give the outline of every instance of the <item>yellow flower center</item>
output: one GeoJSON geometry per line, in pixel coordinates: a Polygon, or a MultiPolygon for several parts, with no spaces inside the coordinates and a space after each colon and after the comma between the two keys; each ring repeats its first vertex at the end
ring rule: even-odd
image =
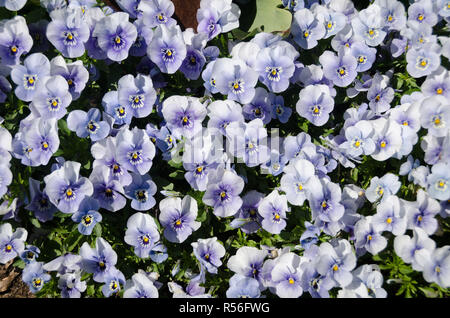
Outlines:
{"type": "Polygon", "coordinates": [[[316,114],[319,113],[319,110],[318,106],[314,106],[313,112],[316,114]]]}
{"type": "Polygon", "coordinates": [[[239,84],[237,83],[235,83],[233,87],[233,88],[237,90],[238,88],[239,90],[239,84]]]}
{"type": "Polygon", "coordinates": [[[119,111],[120,114],[123,114],[124,113],[124,109],[122,108],[120,108],[119,111]]]}
{"type": "Polygon", "coordinates": [[[373,29],[370,29],[368,33],[371,35],[375,34],[374,33],[373,29]]]}
{"type": "Polygon", "coordinates": [[[10,252],[12,249],[12,247],[9,243],[5,248],[6,252],[10,252]]]}
{"type": "Polygon", "coordinates": [[[425,17],[421,14],[420,13],[417,19],[420,21],[422,21],[424,18],[425,17]]]}
{"type": "Polygon", "coordinates": [[[105,267],[105,263],[101,261],[100,263],[99,261],[99,266],[100,268],[104,268],[105,267]]]}
{"type": "Polygon", "coordinates": [[[326,201],[323,201],[321,205],[323,209],[324,208],[328,208],[326,207],[328,206],[326,201]]]}
{"type": "Polygon", "coordinates": [[[420,223],[423,219],[423,218],[420,214],[417,218],[417,219],[420,223]]]}
{"type": "Polygon", "coordinates": [[[149,238],[146,236],[143,237],[143,242],[146,243],[150,242],[149,241],[149,238]]]}
{"type": "Polygon", "coordinates": [[[337,264],[335,264],[332,269],[334,270],[332,271],[337,271],[339,268],[337,264]]]}
{"type": "Polygon", "coordinates": [[[47,142],[43,142],[42,146],[43,146],[44,149],[47,149],[49,146],[47,142]]]}
{"type": "Polygon", "coordinates": [[[294,284],[295,281],[291,278],[289,280],[289,284],[294,284]]]}
{"type": "Polygon", "coordinates": [[[195,57],[191,57],[190,61],[192,64],[196,63],[196,58],[195,57]]]}
{"type": "Polygon", "coordinates": [[[88,216],[86,216],[84,220],[85,220],[86,223],[90,223],[91,222],[91,218],[88,216]]]}
{"type": "Polygon", "coordinates": [[[34,83],[34,79],[33,78],[29,78],[28,81],[29,84],[33,84],[34,83]]]}
{"type": "Polygon", "coordinates": [[[70,40],[74,39],[73,38],[73,35],[72,34],[68,34],[67,38],[70,40]]]}
{"type": "Polygon", "coordinates": [[[226,196],[226,194],[223,190],[220,194],[221,198],[225,198],[226,196]]]}
{"type": "Polygon", "coordinates": [[[341,75],[344,75],[345,74],[345,70],[341,68],[339,71],[340,76],[341,75]]]}
{"type": "Polygon", "coordinates": [[[439,117],[437,117],[436,119],[435,117],[434,124],[436,125],[440,125],[441,121],[439,117]]]}
{"type": "Polygon", "coordinates": [[[309,37],[309,32],[307,31],[304,32],[304,36],[305,38],[309,37]]]}
{"type": "Polygon", "coordinates": [[[178,220],[174,223],[178,226],[181,225],[182,221],[181,223],[181,220],[178,220]]]}
{"type": "Polygon", "coordinates": [[[199,173],[201,173],[203,169],[203,168],[204,167],[201,166],[197,167],[196,171],[199,173]]]}
{"type": "Polygon", "coordinates": [[[370,242],[372,240],[372,236],[370,235],[369,234],[367,238],[370,242]]]}
{"type": "Polygon", "coordinates": [[[183,117],[183,123],[187,123],[188,122],[188,118],[186,117],[187,116],[183,117]]]}
{"type": "Polygon", "coordinates": [[[444,181],[440,181],[439,183],[439,187],[442,188],[446,185],[445,184],[444,181]]]}
{"type": "Polygon", "coordinates": [[[330,29],[332,28],[333,24],[330,20],[327,24],[327,28],[330,29]]]}
{"type": "Polygon", "coordinates": [[[386,222],[389,224],[393,223],[392,222],[392,218],[390,217],[386,219],[386,222]]]}
{"type": "Polygon", "coordinates": [[[132,156],[133,159],[137,159],[138,158],[138,154],[136,153],[135,152],[132,156]]]}
{"type": "Polygon", "coordinates": [[[443,89],[441,88],[437,88],[436,91],[437,94],[442,94],[443,93],[443,89]]]}
{"type": "Polygon", "coordinates": [[[121,38],[118,36],[116,36],[115,39],[115,43],[120,44],[121,42],[121,38]]]}
{"type": "Polygon", "coordinates": [[[52,101],[52,106],[56,107],[58,104],[59,103],[55,100],[52,101]]]}
{"type": "Polygon", "coordinates": [[[360,143],[361,144],[359,140],[357,140],[354,145],[356,146],[354,147],[360,147],[360,143]]]}
{"type": "Polygon", "coordinates": [[[11,49],[12,52],[15,53],[17,52],[17,47],[16,46],[12,46],[11,49]]]}
{"type": "Polygon", "coordinates": [[[433,269],[437,272],[435,273],[440,273],[441,272],[441,268],[438,266],[437,266],[433,269]]]}
{"type": "Polygon", "coordinates": [[[250,215],[254,216],[256,213],[256,211],[254,209],[250,209],[249,212],[250,215]]]}
{"type": "Polygon", "coordinates": [[[387,147],[386,146],[386,142],[384,141],[383,141],[380,143],[380,147],[383,148],[387,147]]]}
{"type": "Polygon", "coordinates": [[[207,260],[211,257],[210,256],[209,254],[205,254],[204,258],[207,260]]]}
{"type": "Polygon", "coordinates": [[[375,98],[376,101],[379,101],[381,97],[379,96],[381,95],[377,95],[375,98]]]}
{"type": "Polygon", "coordinates": [[[166,54],[168,54],[166,55],[170,57],[172,54],[172,53],[169,49],[166,54]]]}
{"type": "Polygon", "coordinates": [[[68,196],[72,196],[73,194],[73,192],[70,188],[66,190],[66,195],[68,196]]]}
{"type": "Polygon", "coordinates": [[[402,125],[407,126],[409,125],[408,120],[407,122],[406,120],[402,122],[402,125]]]}
{"type": "Polygon", "coordinates": [[[392,15],[389,15],[388,17],[388,21],[391,22],[393,19],[392,15]]]}
{"type": "Polygon", "coordinates": [[[73,83],[74,82],[70,79],[67,80],[68,85],[72,85],[73,83]]]}
{"type": "Polygon", "coordinates": [[[274,220],[279,220],[280,218],[280,216],[277,212],[274,217],[276,219],[274,220]]]}
{"type": "Polygon", "coordinates": [[[425,66],[427,65],[427,61],[426,60],[422,60],[420,63],[420,65],[424,67],[425,66]]]}
{"type": "Polygon", "coordinates": [[[303,188],[302,184],[299,184],[298,186],[298,190],[301,191],[303,190],[303,188]]]}
{"type": "Polygon", "coordinates": [[[362,56],[360,56],[358,61],[360,62],[358,63],[363,63],[364,61],[364,57],[362,56]]]}

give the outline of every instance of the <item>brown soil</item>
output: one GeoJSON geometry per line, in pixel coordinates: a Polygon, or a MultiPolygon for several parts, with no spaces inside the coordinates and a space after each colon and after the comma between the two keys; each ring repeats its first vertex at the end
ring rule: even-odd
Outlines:
{"type": "Polygon", "coordinates": [[[12,267],[13,259],[4,265],[0,263],[0,298],[33,298],[35,297],[29,290],[28,286],[22,281],[21,276],[21,271],[13,266],[12,267]]]}

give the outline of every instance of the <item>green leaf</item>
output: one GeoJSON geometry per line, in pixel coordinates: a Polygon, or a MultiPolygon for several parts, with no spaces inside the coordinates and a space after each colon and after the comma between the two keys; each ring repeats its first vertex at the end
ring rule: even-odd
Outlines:
{"type": "MultiPolygon", "coordinates": [[[[285,31],[289,29],[291,25],[292,19],[292,15],[289,10],[277,8],[281,1],[279,0],[256,0],[256,14],[253,21],[248,29],[244,29],[244,31],[252,31],[255,29],[261,28],[265,32],[269,32],[285,31]]],[[[252,15],[249,15],[250,20],[252,15]]]]}
{"type": "Polygon", "coordinates": [[[36,228],[40,228],[41,227],[40,223],[36,218],[32,218],[31,221],[31,222],[36,228]]]}
{"type": "Polygon", "coordinates": [[[75,248],[83,236],[83,235],[78,232],[79,231],[75,231],[71,233],[64,242],[67,248],[67,251],[70,252],[75,248]]]}
{"type": "Polygon", "coordinates": [[[428,287],[419,287],[419,288],[424,294],[427,298],[434,298],[438,297],[439,294],[440,293],[432,288],[428,287]]]}
{"type": "Polygon", "coordinates": [[[101,237],[102,233],[102,228],[100,223],[97,223],[94,227],[93,232],[96,237],[101,237]]]}
{"type": "Polygon", "coordinates": [[[87,295],[90,296],[94,296],[95,292],[95,287],[92,283],[90,286],[89,284],[86,290],[87,295]]]}

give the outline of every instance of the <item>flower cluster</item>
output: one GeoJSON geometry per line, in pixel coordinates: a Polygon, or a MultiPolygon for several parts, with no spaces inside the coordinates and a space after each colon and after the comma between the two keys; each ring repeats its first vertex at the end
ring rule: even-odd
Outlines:
{"type": "MultiPolygon", "coordinates": [[[[390,266],[419,278],[424,286],[434,286],[442,295],[450,286],[450,253],[448,238],[450,207],[450,77],[447,67],[450,54],[448,1],[417,0],[407,7],[400,1],[377,0],[358,10],[351,0],[303,1],[280,1],[292,18],[290,32],[246,32],[238,29],[245,13],[231,0],[200,0],[196,29],[183,29],[174,18],[175,6],[170,0],[119,0],[120,12],[94,0],[40,0],[46,19],[32,22],[20,14],[0,21],[0,102],[2,106],[0,121],[0,210],[0,264],[20,257],[23,270],[22,279],[34,294],[67,297],[95,296],[148,297],[266,297],[269,293],[283,298],[312,297],[387,297],[392,290],[387,284],[390,266]],[[214,286],[214,274],[224,278],[226,286],[214,286]]],[[[27,10],[30,1],[0,1],[7,10],[27,10]]],[[[405,291],[418,293],[410,280],[396,279],[405,291]]]]}

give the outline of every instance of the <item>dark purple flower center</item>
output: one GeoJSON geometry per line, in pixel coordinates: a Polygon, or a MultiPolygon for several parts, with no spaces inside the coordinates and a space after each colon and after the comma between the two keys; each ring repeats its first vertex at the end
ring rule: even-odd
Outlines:
{"type": "Polygon", "coordinates": [[[229,86],[234,94],[240,94],[244,92],[244,88],[243,87],[244,81],[241,79],[236,79],[236,80],[229,83],[229,86]]]}
{"type": "Polygon", "coordinates": [[[311,106],[310,110],[312,115],[316,117],[320,116],[321,114],[321,105],[315,105],[311,106]]]}
{"type": "Polygon", "coordinates": [[[29,75],[24,75],[24,88],[27,90],[34,90],[36,84],[37,76],[38,75],[31,75],[27,74],[29,75]]]}
{"type": "Polygon", "coordinates": [[[249,276],[254,278],[257,279],[259,275],[260,270],[260,266],[257,264],[251,264],[250,267],[250,271],[249,276]]]}
{"type": "Polygon", "coordinates": [[[63,41],[64,45],[69,46],[75,46],[77,43],[77,37],[78,35],[76,31],[64,31],[63,34],[63,41]]]}
{"type": "Polygon", "coordinates": [[[113,198],[114,196],[113,188],[112,190],[110,187],[106,187],[108,188],[105,188],[104,195],[105,193],[105,197],[109,198],[113,198]]]}
{"type": "Polygon", "coordinates": [[[367,60],[367,56],[361,55],[360,54],[357,58],[358,65],[359,64],[365,64],[367,60]]]}
{"type": "Polygon", "coordinates": [[[161,12],[157,15],[155,16],[157,17],[155,17],[158,23],[166,23],[168,19],[164,13],[165,12],[161,12]]]}
{"type": "Polygon", "coordinates": [[[140,243],[142,247],[149,247],[151,242],[151,240],[150,235],[147,234],[143,234],[145,235],[140,236],[140,243]]]}
{"type": "Polygon", "coordinates": [[[162,50],[161,48],[162,57],[165,63],[166,62],[173,62],[175,58],[175,50],[172,48],[163,48],[162,50]]]}
{"type": "Polygon", "coordinates": [[[345,67],[344,66],[340,66],[336,71],[338,75],[341,78],[345,78],[343,77],[347,76],[347,72],[345,67]]]}
{"type": "Polygon", "coordinates": [[[43,286],[43,282],[41,278],[41,277],[36,277],[32,279],[32,284],[34,288],[38,289],[43,286]]]}
{"type": "Polygon", "coordinates": [[[177,230],[181,229],[183,226],[183,220],[180,218],[176,218],[178,219],[174,220],[173,225],[173,227],[177,230]]]}
{"type": "Polygon", "coordinates": [[[15,56],[19,51],[19,49],[17,45],[13,45],[10,47],[10,51],[11,55],[15,56]]]}
{"type": "Polygon", "coordinates": [[[424,57],[420,56],[422,57],[418,57],[417,60],[416,67],[419,69],[424,70],[428,68],[429,60],[428,58],[424,57]]]}
{"type": "Polygon", "coordinates": [[[75,88],[75,84],[73,80],[74,79],[68,78],[67,81],[69,88],[69,89],[73,89],[75,88]]]}
{"type": "Polygon", "coordinates": [[[117,34],[111,38],[112,43],[112,47],[116,50],[120,50],[126,46],[126,40],[118,34],[117,34]]]}
{"type": "Polygon", "coordinates": [[[110,167],[111,167],[112,171],[114,176],[118,176],[123,174],[122,170],[121,169],[119,164],[114,162],[110,167]]]}
{"type": "Polygon", "coordinates": [[[147,190],[143,189],[139,189],[135,191],[135,197],[137,201],[142,202],[146,202],[148,198],[148,194],[147,190]]]}
{"type": "Polygon", "coordinates": [[[91,120],[88,124],[87,127],[86,127],[89,133],[96,133],[99,127],[99,124],[91,120]]]}
{"type": "Polygon", "coordinates": [[[74,200],[76,196],[75,191],[70,187],[69,187],[64,191],[65,199],[69,201],[70,200],[74,200]]]}
{"type": "Polygon", "coordinates": [[[93,216],[89,214],[88,214],[84,216],[83,216],[81,220],[81,224],[87,227],[91,225],[93,221],[93,216]]]}
{"type": "Polygon", "coordinates": [[[60,99],[57,97],[53,97],[55,98],[48,98],[47,100],[48,108],[51,112],[58,111],[60,107],[60,99]]]}
{"type": "Polygon", "coordinates": [[[181,116],[180,117],[181,126],[185,128],[189,128],[192,127],[193,122],[191,120],[189,115],[185,114],[181,116]]]}
{"type": "Polygon", "coordinates": [[[46,140],[42,140],[44,141],[41,141],[41,148],[43,151],[47,151],[49,148],[49,144],[46,140]]]}
{"type": "Polygon", "coordinates": [[[380,148],[384,149],[388,145],[388,141],[386,139],[382,139],[378,141],[380,142],[378,143],[380,148]]]}
{"type": "Polygon", "coordinates": [[[136,109],[144,107],[145,96],[142,94],[138,94],[140,95],[130,95],[129,100],[132,108],[136,109]]]}
{"type": "Polygon", "coordinates": [[[197,168],[195,170],[195,174],[196,176],[200,176],[204,174],[204,166],[200,165],[201,166],[197,166],[197,168]]]}
{"type": "Polygon", "coordinates": [[[255,207],[250,207],[252,208],[248,208],[247,212],[249,217],[252,219],[257,219],[257,211],[255,207]]]}
{"type": "Polygon", "coordinates": [[[124,107],[120,106],[116,108],[115,111],[118,118],[122,118],[126,117],[126,111],[124,107]]]}
{"type": "Polygon", "coordinates": [[[105,271],[107,266],[106,265],[105,261],[103,259],[98,262],[98,266],[101,271],[105,271]]]}
{"type": "Polygon", "coordinates": [[[119,289],[119,285],[117,281],[115,280],[111,280],[109,285],[109,289],[113,292],[115,292],[119,289]]]}
{"type": "Polygon", "coordinates": [[[6,253],[10,253],[13,249],[12,245],[8,243],[7,243],[4,248],[4,250],[6,253]]]}
{"type": "Polygon", "coordinates": [[[129,160],[132,165],[136,165],[142,163],[143,160],[142,157],[141,151],[137,150],[131,152],[129,152],[128,157],[129,155],[129,160]]]}
{"type": "Polygon", "coordinates": [[[41,197],[40,201],[39,199],[38,202],[38,207],[40,211],[43,211],[48,209],[50,205],[49,206],[49,202],[47,198],[45,197],[41,197]]]}
{"type": "Polygon", "coordinates": [[[282,67],[278,67],[280,66],[276,67],[266,67],[267,78],[271,81],[273,81],[278,82],[280,79],[280,73],[282,73],[282,67]]]}

